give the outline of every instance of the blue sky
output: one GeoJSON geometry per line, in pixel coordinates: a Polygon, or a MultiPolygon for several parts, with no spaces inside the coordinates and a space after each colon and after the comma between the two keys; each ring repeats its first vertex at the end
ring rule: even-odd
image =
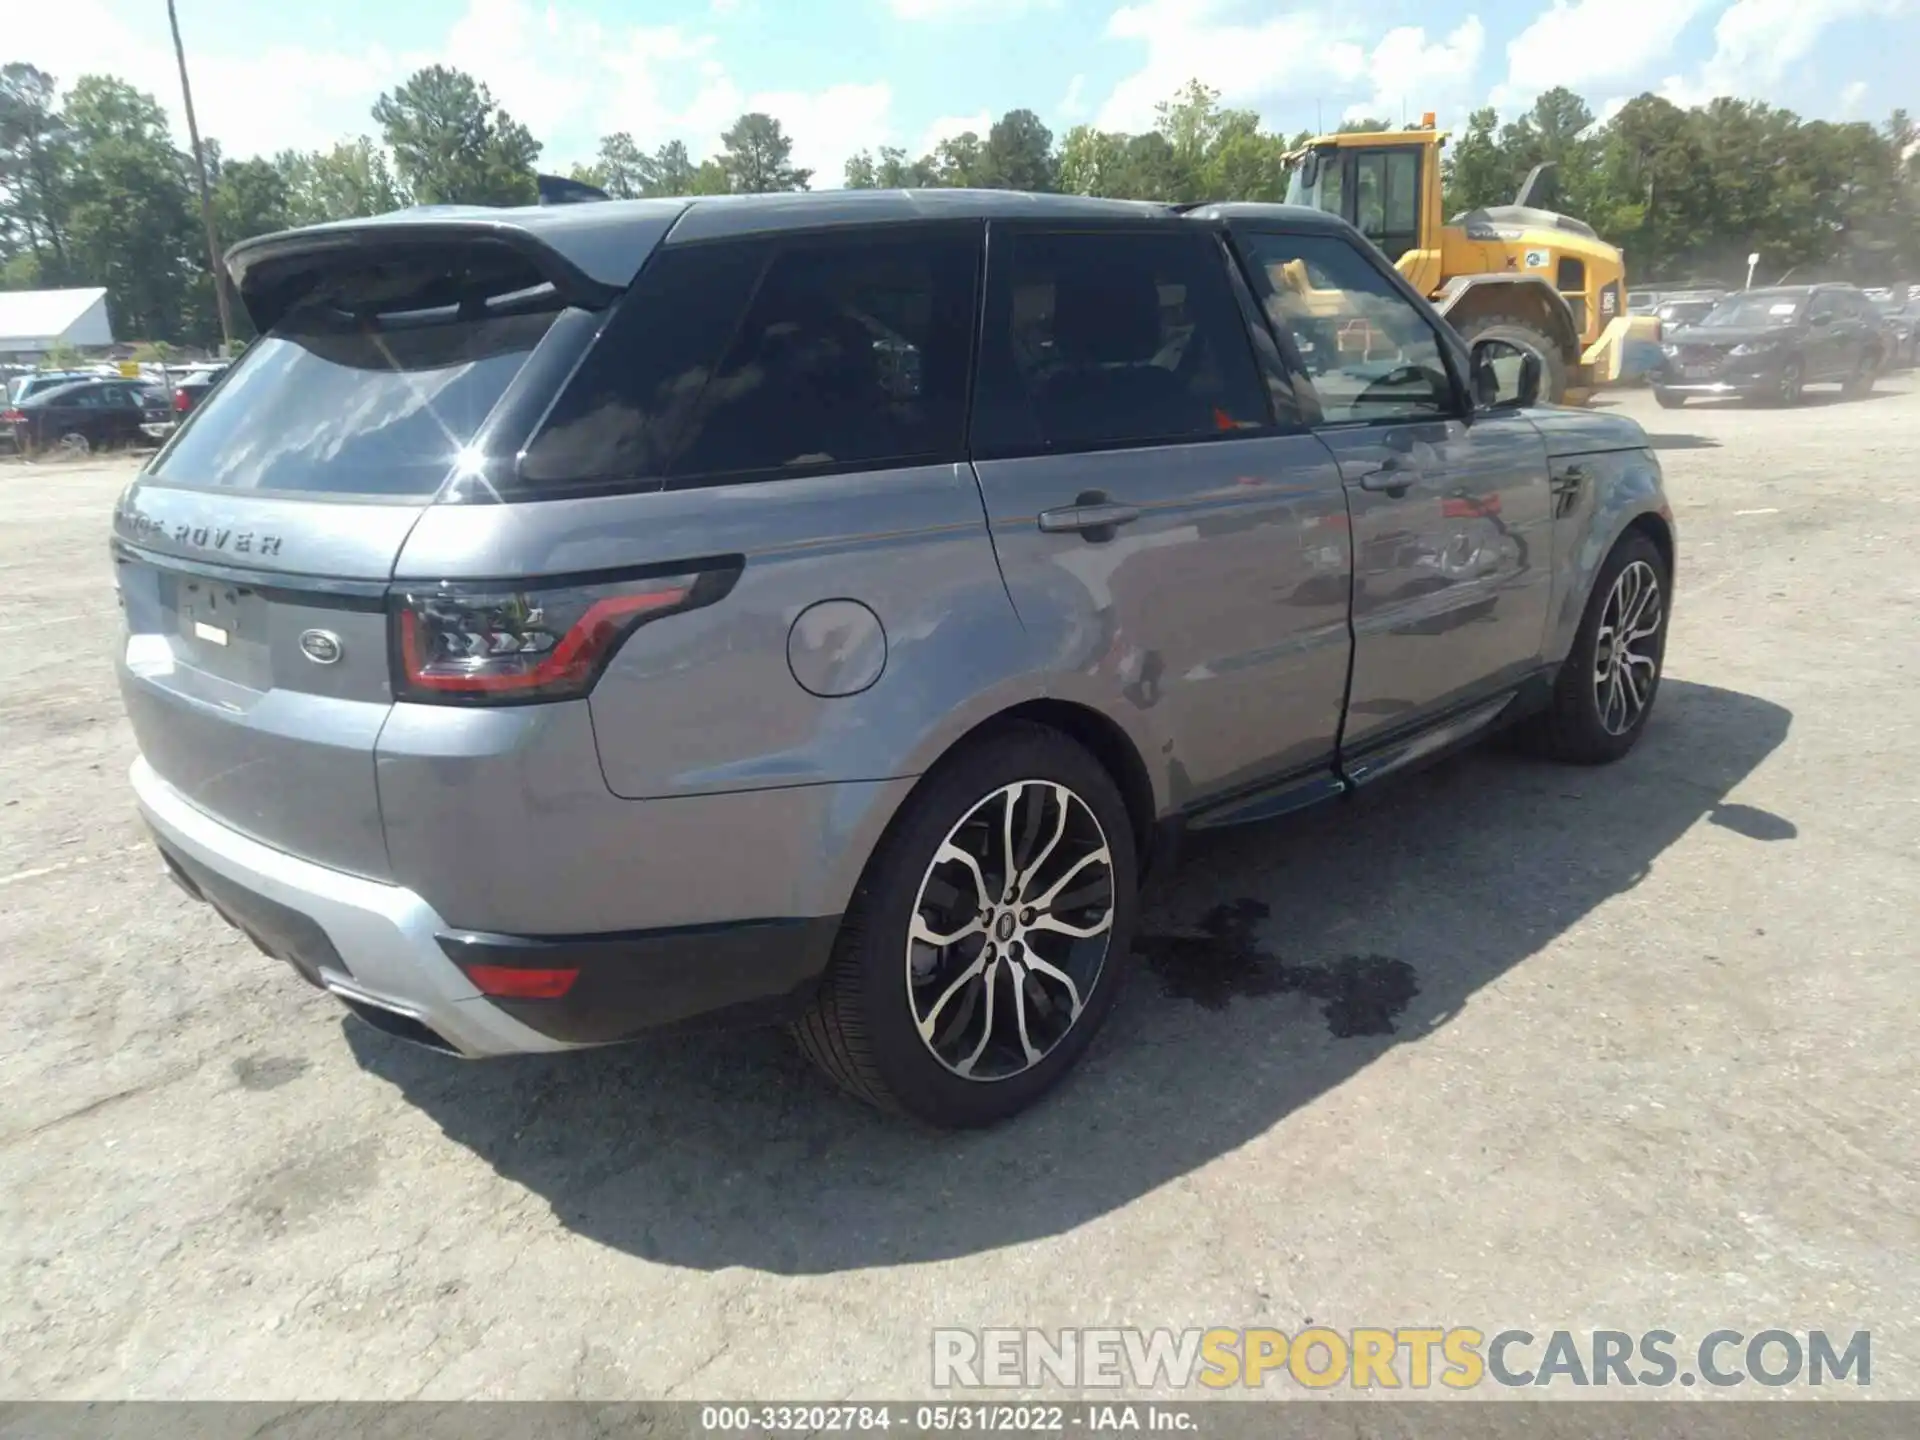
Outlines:
{"type": "MultiPolygon", "coordinates": [[[[699,157],[741,110],[773,112],[796,140],[796,159],[832,185],[851,150],[891,142],[915,152],[1016,105],[1034,109],[1058,132],[1083,121],[1128,130],[1150,125],[1153,104],[1196,76],[1287,132],[1355,113],[1439,112],[1444,124],[1489,101],[1511,114],[1547,86],[1569,84],[1599,110],[1648,88],[1688,103],[1721,92],[1765,99],[1814,117],[1882,119],[1895,105],[1920,110],[1920,0],[1551,0],[1523,4],[1317,0],[492,0],[318,0],[272,8],[256,0],[177,0],[193,66],[200,125],[236,156],[371,132],[371,101],[416,66],[441,60],[472,71],[548,146],[542,164],[557,169],[589,155],[598,135],[625,128],[646,146],[681,137],[699,157]]],[[[163,0],[54,0],[12,7],[0,32],[0,60],[30,60],[67,81],[90,68],[116,71],[178,106],[163,0]]]]}

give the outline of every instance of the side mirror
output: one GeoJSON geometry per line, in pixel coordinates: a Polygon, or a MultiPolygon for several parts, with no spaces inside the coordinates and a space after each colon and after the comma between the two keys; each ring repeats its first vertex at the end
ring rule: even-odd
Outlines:
{"type": "Polygon", "coordinates": [[[1475,342],[1471,351],[1471,387],[1475,407],[1488,410],[1522,408],[1538,404],[1545,368],[1542,357],[1534,350],[1511,341],[1488,337],[1475,342]]]}
{"type": "Polygon", "coordinates": [[[1822,327],[1830,325],[1833,317],[1831,313],[1810,314],[1808,322],[1811,326],[1822,327]]]}

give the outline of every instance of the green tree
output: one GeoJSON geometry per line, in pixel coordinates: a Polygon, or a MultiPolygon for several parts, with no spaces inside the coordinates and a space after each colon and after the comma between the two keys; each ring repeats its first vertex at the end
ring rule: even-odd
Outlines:
{"type": "Polygon", "coordinates": [[[339,219],[366,217],[395,211],[404,204],[384,150],[366,136],[337,144],[328,151],[284,152],[273,161],[287,187],[289,224],[304,225],[339,219]]]}
{"type": "Polygon", "coordinates": [[[877,153],[861,151],[846,161],[845,187],[851,189],[871,189],[928,188],[937,183],[930,157],[911,162],[902,148],[882,146],[877,153]]]}
{"type": "Polygon", "coordinates": [[[247,238],[284,229],[291,226],[291,195],[285,176],[274,163],[259,158],[224,164],[212,196],[217,228],[224,244],[231,245],[247,238]]]}
{"type": "Polygon", "coordinates": [[[725,162],[716,158],[709,158],[698,164],[689,178],[685,194],[696,196],[722,195],[733,192],[734,179],[725,162]]]}
{"type": "Polygon", "coordinates": [[[807,190],[813,172],[791,165],[792,143],[777,119],[762,112],[742,114],[722,136],[723,153],[719,160],[734,193],[758,193],[807,190]]]}
{"type": "Polygon", "coordinates": [[[494,101],[487,87],[461,71],[437,65],[417,71],[393,91],[381,95],[371,111],[393,156],[399,180],[416,204],[526,205],[536,199],[534,167],[543,146],[494,101]]]}
{"type": "MultiPolygon", "coordinates": [[[[117,329],[123,336],[163,340],[181,339],[189,322],[189,290],[195,276],[205,277],[204,246],[191,193],[188,160],[173,147],[164,113],[152,97],[111,76],[83,76],[67,96],[64,109],[75,152],[68,225],[74,277],[107,286],[117,329]]],[[[195,328],[204,331],[206,317],[198,317],[195,328]]]]}
{"type": "Polygon", "coordinates": [[[984,188],[989,186],[993,178],[986,146],[977,133],[970,130],[941,140],[923,163],[929,168],[934,186],[952,188],[984,188]]]}
{"type": "Polygon", "coordinates": [[[1510,201],[1515,190],[1509,162],[1496,133],[1498,118],[1496,110],[1488,106],[1471,112],[1464,132],[1450,138],[1443,163],[1445,183],[1444,209],[1449,216],[1510,201]]]}
{"type": "Polygon", "coordinates": [[[1120,195],[1126,163],[1127,135],[1115,132],[1100,131],[1089,125],[1079,125],[1069,130],[1061,145],[1058,163],[1060,187],[1067,193],[1108,197],[1120,195]]]}
{"type": "Polygon", "coordinates": [[[59,106],[55,78],[29,64],[14,62],[0,67],[0,205],[4,205],[4,241],[10,249],[30,252],[36,283],[60,284],[69,269],[67,251],[67,213],[73,153],[69,129],[59,106]]]}
{"type": "Polygon", "coordinates": [[[985,182],[993,187],[1035,192],[1053,191],[1058,187],[1058,167],[1053,151],[1053,134],[1032,110],[1016,109],[1007,112],[991,126],[985,145],[985,182]]]}

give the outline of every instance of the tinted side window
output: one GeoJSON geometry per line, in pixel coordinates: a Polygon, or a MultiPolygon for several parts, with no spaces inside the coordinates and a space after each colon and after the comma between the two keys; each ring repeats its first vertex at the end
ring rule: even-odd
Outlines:
{"type": "Polygon", "coordinates": [[[754,473],[930,462],[961,457],[979,256],[979,230],[891,233],[874,236],[837,238],[789,244],[775,254],[713,380],[693,413],[669,463],[669,480],[692,483],[754,473]]]}
{"type": "Polygon", "coordinates": [[[978,231],[949,229],[665,249],[650,261],[522,459],[522,480],[541,492],[606,484],[662,485],[958,457],[961,448],[979,247],[978,231]]]}
{"type": "Polygon", "coordinates": [[[1455,413],[1454,391],[1436,333],[1422,314],[1349,241],[1329,236],[1247,233],[1239,242],[1265,292],[1262,297],[1274,325],[1293,340],[1318,394],[1325,421],[1331,422],[1426,419],[1455,413]]]}
{"type": "Polygon", "coordinates": [[[1265,429],[1271,422],[1267,398],[1217,241],[1210,232],[1049,234],[1015,230],[995,235],[972,438],[977,452],[993,453],[1191,440],[1265,429]]]}
{"type": "Polygon", "coordinates": [[[707,386],[771,253],[767,244],[666,247],[652,256],[608,321],[522,457],[519,479],[537,494],[622,482],[660,482],[674,441],[707,386]]]}

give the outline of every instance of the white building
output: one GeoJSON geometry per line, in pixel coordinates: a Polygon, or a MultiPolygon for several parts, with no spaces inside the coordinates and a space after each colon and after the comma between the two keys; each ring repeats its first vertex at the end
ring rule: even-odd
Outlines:
{"type": "Polygon", "coordinates": [[[60,345],[81,349],[109,346],[114,343],[104,287],[72,289],[0,292],[0,357],[23,359],[40,357],[60,345]]]}

